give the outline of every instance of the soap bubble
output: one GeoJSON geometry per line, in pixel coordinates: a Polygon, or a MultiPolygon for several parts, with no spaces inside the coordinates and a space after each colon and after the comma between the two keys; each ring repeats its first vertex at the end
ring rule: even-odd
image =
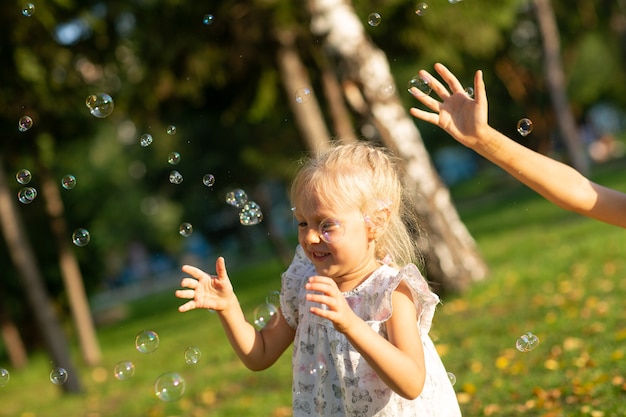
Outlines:
{"type": "Polygon", "coordinates": [[[18,183],[24,185],[28,184],[31,180],[32,176],[31,172],[27,169],[20,169],[16,174],[16,179],[18,183]]]}
{"type": "Polygon", "coordinates": [[[68,190],[73,189],[76,185],[76,179],[73,175],[69,174],[67,175],[66,175],[62,178],[61,183],[63,188],[68,190]]]}
{"type": "Polygon", "coordinates": [[[140,145],[143,147],[147,147],[152,144],[153,140],[153,139],[152,135],[145,133],[147,134],[143,134],[140,138],[140,145]]]}
{"type": "Polygon", "coordinates": [[[345,234],[345,228],[344,224],[340,221],[336,219],[330,218],[324,218],[320,223],[318,228],[320,237],[324,242],[329,243],[336,243],[340,241],[345,234]]]}
{"type": "Polygon", "coordinates": [[[192,346],[190,346],[185,350],[184,354],[185,362],[190,365],[194,365],[198,363],[201,357],[201,352],[199,348],[192,346]]]}
{"type": "Polygon", "coordinates": [[[3,368],[0,368],[0,387],[3,386],[4,386],[8,383],[10,379],[10,375],[9,371],[3,368]]]}
{"type": "Polygon", "coordinates": [[[208,187],[212,187],[215,183],[215,179],[214,175],[210,174],[207,174],[203,176],[203,184],[208,187]]]}
{"type": "Polygon", "coordinates": [[[517,126],[517,130],[520,135],[525,137],[526,136],[532,132],[533,128],[533,124],[531,120],[527,118],[523,118],[518,121],[517,126]]]}
{"type": "Polygon", "coordinates": [[[464,91],[470,98],[474,98],[474,89],[471,87],[466,87],[464,90],[464,91]]]}
{"type": "Polygon", "coordinates": [[[56,385],[61,385],[65,383],[67,381],[68,377],[68,373],[65,369],[61,367],[57,367],[51,371],[49,377],[50,377],[50,381],[56,385]]]}
{"type": "Polygon", "coordinates": [[[90,241],[90,234],[88,230],[83,228],[78,228],[73,232],[72,237],[73,244],[79,247],[83,247],[87,245],[90,241]]]}
{"type": "Polygon", "coordinates": [[[456,4],[461,2],[463,0],[448,0],[450,4],[456,4]]]}
{"type": "Polygon", "coordinates": [[[539,342],[539,338],[531,332],[527,332],[527,333],[519,337],[516,343],[516,348],[521,352],[526,352],[530,351],[534,349],[538,346],[539,342]]]}
{"type": "Polygon", "coordinates": [[[193,232],[193,225],[187,222],[183,222],[179,227],[179,234],[184,237],[190,237],[193,232]]]}
{"type": "Polygon", "coordinates": [[[456,378],[455,374],[451,372],[447,372],[447,374],[451,384],[454,385],[456,384],[456,378]]]}
{"type": "Polygon", "coordinates": [[[248,201],[248,197],[245,191],[241,189],[236,189],[227,193],[225,198],[227,203],[238,208],[243,208],[248,201]]]}
{"type": "Polygon", "coordinates": [[[183,181],[183,177],[181,173],[175,170],[174,170],[170,172],[169,179],[170,183],[175,184],[181,184],[183,181]]]}
{"type": "Polygon", "coordinates": [[[430,85],[428,80],[416,74],[407,84],[407,88],[410,93],[412,88],[416,88],[424,94],[428,95],[432,92],[432,88],[430,85]]]}
{"type": "Polygon", "coordinates": [[[177,129],[175,125],[171,125],[167,127],[166,132],[169,135],[175,135],[177,130],[177,129]]]}
{"type": "Polygon", "coordinates": [[[180,163],[181,159],[181,157],[180,153],[176,152],[171,152],[168,156],[168,163],[172,165],[176,165],[180,163]]]}
{"type": "Polygon", "coordinates": [[[250,226],[259,224],[263,219],[263,215],[260,207],[256,202],[250,201],[243,206],[239,214],[240,223],[245,226],[250,226]]]}
{"type": "Polygon", "coordinates": [[[271,304],[275,306],[279,306],[280,304],[280,291],[271,291],[266,297],[266,302],[267,304],[271,304]]]}
{"type": "Polygon", "coordinates": [[[18,191],[18,199],[21,203],[26,204],[28,204],[32,203],[37,196],[37,191],[35,188],[31,187],[24,187],[18,191]]]}
{"type": "Polygon", "coordinates": [[[96,93],[88,96],[85,102],[85,104],[89,110],[92,115],[98,118],[104,118],[110,115],[114,108],[114,103],[112,97],[105,93],[96,93]]]}
{"type": "Polygon", "coordinates": [[[157,333],[153,331],[149,330],[144,330],[137,334],[135,341],[135,346],[138,352],[146,354],[155,352],[158,348],[159,344],[159,337],[157,333]]]}
{"type": "Polygon", "coordinates": [[[314,377],[320,377],[326,373],[326,363],[322,356],[317,362],[310,365],[309,370],[309,374],[314,377]]]}
{"type": "Polygon", "coordinates": [[[368,24],[373,27],[378,26],[381,22],[382,19],[380,14],[378,13],[370,13],[368,17],[368,24]]]}
{"type": "Polygon", "coordinates": [[[422,3],[418,3],[415,10],[415,14],[416,14],[419,16],[424,16],[427,12],[429,7],[427,3],[421,2],[422,3]]]}
{"type": "Polygon", "coordinates": [[[31,117],[29,116],[22,116],[18,121],[18,129],[20,132],[24,132],[30,129],[33,125],[33,121],[31,117]]]}
{"type": "Polygon", "coordinates": [[[205,14],[203,18],[203,24],[208,26],[212,24],[214,21],[214,16],[211,14],[205,14]]]}
{"type": "Polygon", "coordinates": [[[156,396],[161,400],[168,402],[175,401],[181,398],[185,390],[185,382],[182,376],[175,372],[168,372],[159,376],[155,382],[154,388],[156,396]]]}
{"type": "Polygon", "coordinates": [[[22,15],[26,17],[30,17],[34,14],[35,10],[35,5],[31,3],[26,3],[22,9],[22,15]]]}
{"type": "Polygon", "coordinates": [[[278,312],[278,308],[274,305],[266,302],[256,307],[253,313],[254,319],[254,324],[256,328],[260,330],[264,328],[275,324],[275,320],[273,320],[276,316],[278,312]]]}
{"type": "Polygon", "coordinates": [[[297,103],[302,104],[309,102],[312,94],[310,89],[308,88],[301,88],[297,90],[295,94],[295,98],[297,103]]]}
{"type": "Polygon", "coordinates": [[[116,379],[121,380],[126,380],[130,379],[134,376],[135,372],[135,366],[132,362],[128,361],[122,361],[117,363],[114,369],[114,375],[116,379]]]}

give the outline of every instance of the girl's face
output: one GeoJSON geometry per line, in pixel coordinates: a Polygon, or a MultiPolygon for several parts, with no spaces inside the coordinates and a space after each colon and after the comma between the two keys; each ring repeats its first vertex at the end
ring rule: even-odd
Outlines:
{"type": "Polygon", "coordinates": [[[359,208],[341,210],[322,204],[316,193],[298,197],[294,213],[298,226],[298,240],[305,253],[314,265],[318,274],[333,278],[338,285],[340,290],[345,292],[355,287],[380,265],[375,259],[374,240],[359,208]]]}

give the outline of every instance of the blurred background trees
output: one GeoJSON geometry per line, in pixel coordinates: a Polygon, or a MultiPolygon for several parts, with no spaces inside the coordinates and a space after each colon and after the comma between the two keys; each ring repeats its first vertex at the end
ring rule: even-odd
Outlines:
{"type": "MultiPolygon", "coordinates": [[[[330,93],[322,42],[312,31],[308,9],[297,2],[265,1],[196,3],[176,0],[33,1],[34,11],[27,10],[26,2],[10,0],[0,3],[0,151],[10,195],[15,196],[23,186],[12,180],[19,169],[28,168],[39,195],[31,204],[16,204],[45,285],[59,320],[72,316],[61,264],[63,252],[55,237],[65,234],[69,243],[73,229],[87,228],[93,240],[85,247],[67,247],[79,264],[85,293],[89,295],[140,280],[147,280],[178,265],[183,256],[205,257],[216,251],[232,250],[251,260],[281,246],[267,243],[267,236],[290,233],[290,214],[282,191],[297,166],[294,162],[311,147],[296,120],[298,92],[286,89],[277,59],[285,46],[280,35],[288,32],[318,99],[330,93]],[[257,228],[242,228],[236,210],[223,202],[225,193],[239,187],[261,204],[267,219],[257,228]],[[86,96],[104,91],[114,99],[114,112],[106,118],[93,117],[85,105],[86,96]],[[43,187],[47,180],[56,181],[63,211],[51,214],[43,187]],[[62,176],[74,174],[78,185],[69,191],[59,186],[62,176]],[[177,232],[182,221],[193,224],[194,234],[186,239],[177,232]],[[17,120],[26,115],[33,119],[33,127],[20,133],[17,120]],[[178,170],[184,181],[176,186],[168,180],[171,171],[178,170]],[[207,173],[215,176],[215,184],[208,188],[201,180],[207,173]],[[150,133],[153,143],[142,148],[139,137],[150,133]],[[179,152],[180,164],[168,164],[169,153],[179,152]],[[54,217],[64,219],[62,226],[53,226],[54,217]]],[[[422,68],[431,69],[434,62],[444,62],[469,86],[475,69],[484,68],[490,103],[490,123],[533,148],[567,159],[544,73],[542,39],[532,2],[519,0],[430,1],[422,16],[416,13],[416,2],[394,1],[354,1],[354,8],[372,42],[385,53],[404,108],[417,104],[404,92],[407,82],[422,68]],[[524,116],[533,120],[534,133],[524,139],[516,134],[516,122],[524,116]],[[372,12],[381,15],[378,24],[367,23],[372,12]]],[[[626,108],[624,60],[626,56],[626,3],[622,1],[579,1],[552,1],[561,40],[561,53],[567,98],[586,150],[623,126],[612,121],[626,108]]],[[[25,289],[6,242],[0,240],[0,315],[17,328],[27,350],[46,342],[35,329],[34,311],[23,303],[25,289]]],[[[443,180],[451,185],[470,176],[481,165],[470,152],[460,148],[439,129],[415,122],[443,180]],[[464,159],[446,163],[451,148],[464,159]]],[[[330,136],[351,133],[356,138],[375,139],[377,130],[357,112],[346,110],[353,129],[341,130],[327,104],[322,99],[320,116],[332,127],[330,136]]],[[[588,156],[597,161],[611,157],[609,144],[588,156]]],[[[7,346],[0,341],[0,356],[7,356],[7,346]]]]}

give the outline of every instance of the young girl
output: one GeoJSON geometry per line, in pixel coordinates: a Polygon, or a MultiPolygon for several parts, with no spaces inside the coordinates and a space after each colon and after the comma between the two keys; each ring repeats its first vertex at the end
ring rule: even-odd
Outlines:
{"type": "Polygon", "coordinates": [[[217,311],[230,343],[244,364],[252,370],[266,370],[293,343],[293,416],[390,416],[460,416],[460,410],[449,377],[428,335],[438,298],[431,290],[413,262],[417,257],[414,241],[405,225],[412,220],[405,204],[407,200],[392,158],[383,149],[359,143],[336,146],[304,164],[292,183],[291,199],[298,228],[298,244],[293,262],[283,275],[279,314],[260,331],[246,321],[228,278],[223,257],[217,259],[215,277],[186,264],[182,269],[194,278],[183,278],[181,285],[186,289],[175,291],[178,298],[191,299],[178,309],[182,312],[197,308],[207,308],[217,311]]]}
{"type": "Polygon", "coordinates": [[[488,105],[482,71],[477,71],[474,78],[475,100],[469,97],[456,77],[443,64],[436,64],[434,68],[447,84],[450,91],[424,70],[420,74],[427,79],[437,95],[441,98],[441,102],[414,89],[413,95],[433,112],[413,108],[409,111],[415,117],[441,127],[460,143],[474,150],[503,169],[550,201],[562,208],[611,224],[626,228],[626,193],[594,183],[573,168],[534,151],[510,139],[488,125],[488,105]]]}

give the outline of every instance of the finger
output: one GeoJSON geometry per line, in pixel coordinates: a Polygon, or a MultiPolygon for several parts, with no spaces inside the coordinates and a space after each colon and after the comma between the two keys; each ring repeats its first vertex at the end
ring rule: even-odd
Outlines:
{"type": "Polygon", "coordinates": [[[225,259],[222,257],[218,257],[216,260],[216,272],[218,279],[228,279],[227,268],[226,270],[225,259]]]}
{"type": "Polygon", "coordinates": [[[181,282],[181,287],[189,288],[194,289],[198,287],[198,280],[193,278],[183,278],[181,282]]]}
{"type": "Polygon", "coordinates": [[[184,312],[189,311],[196,308],[196,304],[194,300],[192,300],[178,307],[179,312],[184,312]]]}
{"type": "Polygon", "coordinates": [[[483,71],[479,70],[475,72],[474,81],[474,98],[477,104],[482,104],[487,101],[486,94],[486,89],[483,77],[483,71]]]}
{"type": "Polygon", "coordinates": [[[194,299],[195,297],[195,291],[193,290],[177,290],[175,291],[175,295],[177,298],[190,299],[194,299]]]}
{"type": "Polygon", "coordinates": [[[416,108],[411,108],[409,111],[412,116],[430,123],[436,125],[438,124],[439,117],[438,113],[433,113],[429,112],[416,108]]]}
{"type": "Polygon", "coordinates": [[[446,83],[450,89],[451,93],[459,92],[463,92],[464,88],[460,82],[449,69],[440,63],[435,64],[435,69],[442,78],[446,83]]]}
{"type": "Polygon", "coordinates": [[[434,111],[438,111],[441,103],[432,97],[428,95],[413,86],[409,91],[414,97],[427,107],[434,111]]]}
{"type": "Polygon", "coordinates": [[[428,82],[428,84],[431,88],[440,98],[444,99],[450,96],[450,93],[446,87],[435,77],[431,75],[428,71],[424,70],[420,70],[419,73],[420,77],[421,77],[428,82]]]}
{"type": "Polygon", "coordinates": [[[182,269],[182,271],[192,276],[197,279],[200,279],[205,277],[209,277],[211,276],[199,268],[189,265],[183,265],[181,269],[182,269]]]}

